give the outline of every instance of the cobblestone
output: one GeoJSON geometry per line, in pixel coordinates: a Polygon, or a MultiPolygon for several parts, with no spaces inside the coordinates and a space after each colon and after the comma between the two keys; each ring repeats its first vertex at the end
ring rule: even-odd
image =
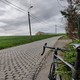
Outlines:
{"type": "MultiPolygon", "coordinates": [[[[41,53],[43,48],[44,43],[46,42],[49,44],[47,45],[53,46],[59,37],[54,37],[56,38],[51,38],[39,41],[38,41],[31,43],[19,46],[6,49],[0,51],[0,80],[32,80],[32,73],[33,73],[35,69],[33,68],[36,68],[37,64],[37,61],[38,63],[41,57],[41,53]]],[[[47,54],[48,49],[46,52],[47,54]]]]}

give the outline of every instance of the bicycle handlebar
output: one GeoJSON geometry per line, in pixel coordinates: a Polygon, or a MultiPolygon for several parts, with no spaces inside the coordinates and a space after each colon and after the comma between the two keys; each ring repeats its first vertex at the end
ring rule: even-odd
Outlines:
{"type": "Polygon", "coordinates": [[[43,55],[45,51],[45,46],[46,48],[47,44],[46,42],[43,47],[43,51],[41,55],[42,56],[43,55]]]}
{"type": "Polygon", "coordinates": [[[45,52],[45,48],[53,49],[59,51],[59,50],[63,52],[63,51],[67,51],[67,50],[59,48],[51,47],[47,46],[47,43],[45,43],[43,47],[43,51],[41,55],[42,56],[45,52]]]}

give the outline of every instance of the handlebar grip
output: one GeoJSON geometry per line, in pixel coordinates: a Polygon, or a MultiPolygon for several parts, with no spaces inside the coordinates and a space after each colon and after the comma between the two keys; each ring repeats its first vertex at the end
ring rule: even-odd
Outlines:
{"type": "Polygon", "coordinates": [[[47,43],[45,43],[45,45],[43,47],[43,51],[41,55],[42,56],[44,54],[47,43]]]}

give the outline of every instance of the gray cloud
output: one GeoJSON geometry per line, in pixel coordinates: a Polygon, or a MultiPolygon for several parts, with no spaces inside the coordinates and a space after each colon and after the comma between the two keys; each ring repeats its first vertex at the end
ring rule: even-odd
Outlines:
{"type": "Polygon", "coordinates": [[[8,24],[9,25],[15,25],[15,26],[19,25],[23,25],[23,24],[27,25],[28,23],[28,21],[27,16],[23,16],[23,17],[16,18],[14,21],[14,19],[12,20],[8,19],[10,20],[3,20],[5,19],[1,20],[0,21],[1,22],[3,22],[8,24]]]}
{"type": "MultiPolygon", "coordinates": [[[[65,9],[61,7],[56,0],[50,0],[52,1],[46,0],[36,0],[34,1],[33,1],[30,3],[34,6],[33,9],[30,10],[32,17],[31,16],[32,29],[32,33],[34,34],[39,31],[50,32],[48,33],[52,33],[56,32],[54,31],[55,29],[54,30],[55,25],[59,26],[59,27],[65,23],[65,19],[64,21],[60,21],[62,20],[62,16],[60,14],[60,10],[61,10],[65,9]],[[37,19],[38,18],[40,19],[37,19]]],[[[25,35],[27,34],[28,36],[29,32],[28,25],[28,20],[27,13],[23,14],[25,13],[20,12],[17,10],[7,5],[2,3],[1,1],[0,4],[0,22],[2,22],[3,24],[0,23],[0,34],[3,35],[1,34],[6,35],[25,35]]],[[[21,0],[7,0],[9,1],[16,5],[17,6],[18,6],[27,11],[29,7],[29,0],[28,1],[24,0],[25,1],[21,0]]],[[[64,32],[64,29],[57,28],[61,30],[58,31],[64,32]]]]}

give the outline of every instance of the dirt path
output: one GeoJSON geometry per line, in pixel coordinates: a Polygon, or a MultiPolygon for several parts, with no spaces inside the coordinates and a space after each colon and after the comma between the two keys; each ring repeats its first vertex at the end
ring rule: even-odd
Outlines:
{"type": "MultiPolygon", "coordinates": [[[[37,77],[36,80],[50,80],[48,79],[48,75],[50,68],[50,66],[52,62],[52,54],[49,54],[48,58],[46,59],[45,63],[42,68],[37,77]]],[[[58,47],[60,47],[61,48],[65,46],[67,44],[71,42],[71,40],[58,40],[56,44],[53,46],[58,47]]]]}

